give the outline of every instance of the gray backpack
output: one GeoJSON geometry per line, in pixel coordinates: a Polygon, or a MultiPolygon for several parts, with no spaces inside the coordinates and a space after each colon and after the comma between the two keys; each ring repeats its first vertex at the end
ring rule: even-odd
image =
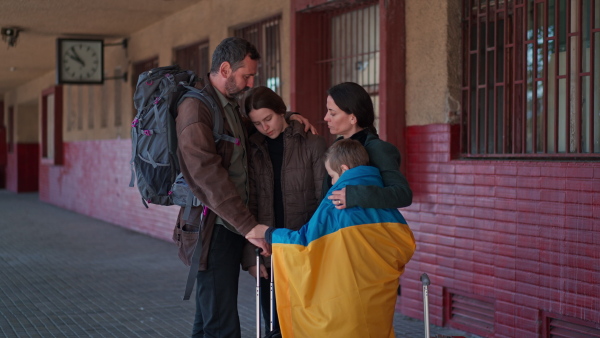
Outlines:
{"type": "Polygon", "coordinates": [[[185,220],[189,214],[189,207],[201,204],[193,195],[180,172],[180,168],[177,153],[177,136],[175,122],[177,114],[177,106],[186,98],[191,97],[202,101],[212,111],[214,124],[213,131],[215,142],[224,140],[236,143],[240,141],[231,136],[223,134],[223,119],[219,109],[214,99],[203,91],[195,88],[196,76],[191,70],[181,70],[177,65],[152,69],[141,74],[138,79],[133,99],[137,114],[132,122],[131,137],[132,141],[131,178],[129,186],[133,187],[136,181],[144,204],[147,208],[149,203],[161,205],[173,205],[188,206],[184,215],[185,220]]]}

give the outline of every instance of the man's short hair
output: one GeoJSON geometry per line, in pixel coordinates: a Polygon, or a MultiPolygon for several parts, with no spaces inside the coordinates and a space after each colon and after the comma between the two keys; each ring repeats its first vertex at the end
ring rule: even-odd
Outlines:
{"type": "Polygon", "coordinates": [[[214,74],[218,73],[220,67],[223,62],[228,62],[231,66],[232,71],[235,71],[243,66],[243,61],[247,55],[253,60],[260,60],[260,55],[255,46],[245,39],[237,37],[231,37],[223,40],[216,48],[212,56],[211,73],[214,74]]]}
{"type": "Polygon", "coordinates": [[[343,139],[334,143],[325,153],[325,162],[329,164],[329,168],[341,175],[341,166],[345,164],[349,168],[353,168],[362,165],[368,165],[369,161],[369,156],[363,145],[358,141],[351,139],[343,139]]]}

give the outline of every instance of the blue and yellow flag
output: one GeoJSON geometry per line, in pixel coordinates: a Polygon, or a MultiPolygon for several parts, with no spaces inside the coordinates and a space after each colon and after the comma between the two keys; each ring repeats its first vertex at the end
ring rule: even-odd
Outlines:
{"type": "MultiPolygon", "coordinates": [[[[365,209],[357,207],[337,210],[329,199],[325,198],[309,222],[299,230],[277,229],[272,232],[272,242],[278,315],[282,333],[284,338],[325,337],[329,338],[340,337],[394,337],[393,320],[399,278],[415,250],[414,237],[405,220],[397,209],[365,209]]],[[[327,195],[348,185],[383,185],[377,168],[365,166],[360,166],[346,171],[329,191],[327,195]]]]}

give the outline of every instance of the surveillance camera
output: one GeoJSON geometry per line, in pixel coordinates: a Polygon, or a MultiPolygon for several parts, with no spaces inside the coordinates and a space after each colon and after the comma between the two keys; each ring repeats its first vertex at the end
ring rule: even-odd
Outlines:
{"type": "Polygon", "coordinates": [[[11,37],[16,37],[18,34],[18,29],[14,28],[1,28],[1,34],[2,36],[11,37]]]}
{"type": "Polygon", "coordinates": [[[2,37],[3,41],[5,41],[8,43],[9,47],[15,46],[16,44],[19,33],[19,29],[18,28],[10,27],[4,28],[6,27],[2,27],[1,29],[0,27],[0,33],[2,37]]]}

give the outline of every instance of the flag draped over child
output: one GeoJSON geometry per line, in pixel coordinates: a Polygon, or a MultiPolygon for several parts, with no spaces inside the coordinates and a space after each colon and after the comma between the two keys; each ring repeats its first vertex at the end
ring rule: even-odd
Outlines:
{"type": "MultiPolygon", "coordinates": [[[[399,278],[415,250],[414,237],[405,220],[397,209],[366,209],[357,207],[337,210],[329,199],[325,198],[309,222],[298,231],[277,228],[272,234],[272,243],[278,312],[282,334],[285,338],[300,337],[394,337],[393,320],[399,278]]],[[[346,171],[326,195],[347,185],[383,185],[377,168],[366,166],[360,166],[346,171]]]]}

